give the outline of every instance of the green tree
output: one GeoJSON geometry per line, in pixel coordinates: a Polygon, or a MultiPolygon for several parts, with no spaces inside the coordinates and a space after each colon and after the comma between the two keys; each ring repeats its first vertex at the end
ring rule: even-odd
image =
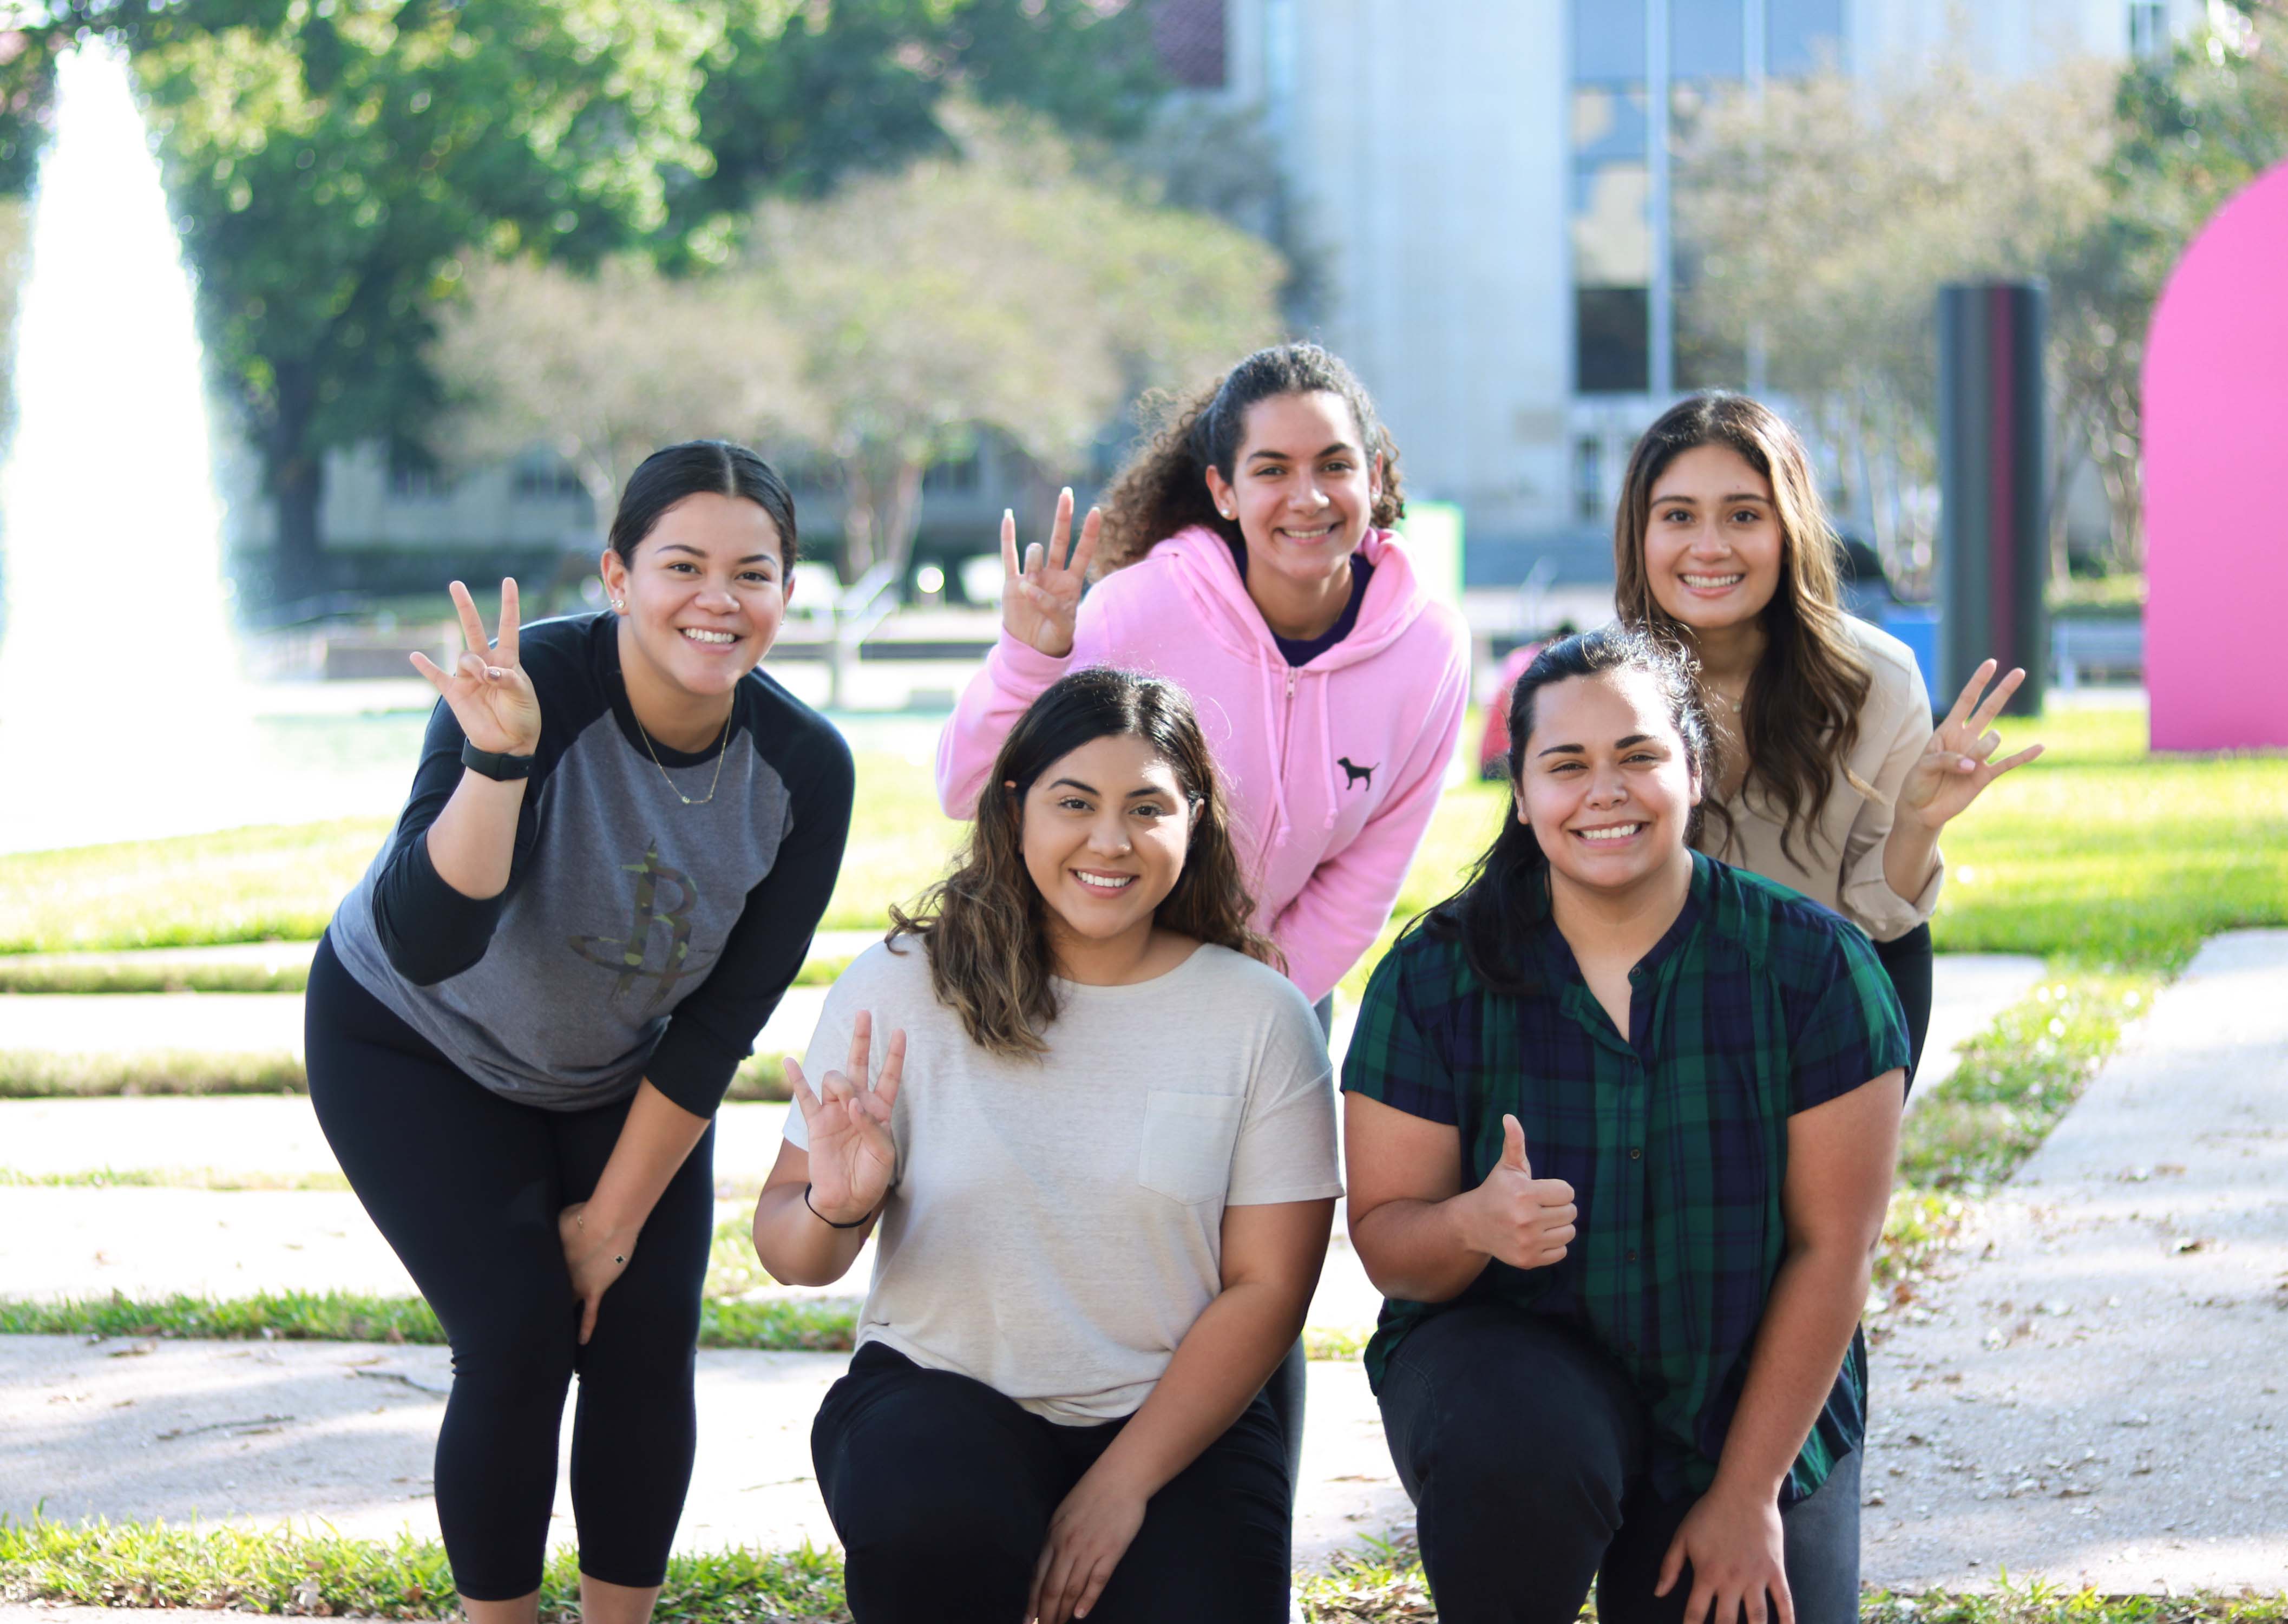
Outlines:
{"type": "Polygon", "coordinates": [[[841,468],[847,498],[842,570],[852,580],[878,561],[902,565],[916,531],[923,474],[983,428],[999,433],[1051,475],[1076,473],[1126,399],[1150,384],[1188,383],[1277,334],[1282,263],[1267,244],[1208,216],[1156,204],[1076,165],[1069,148],[1036,122],[977,120],[964,136],[965,157],[926,157],[898,175],[852,181],[824,200],[765,207],[749,248],[752,273],[794,337],[802,384],[819,416],[822,447],[841,468]]]}
{"type": "Polygon", "coordinates": [[[725,256],[730,232],[760,190],[821,193],[849,167],[890,168],[946,140],[936,108],[957,84],[1008,103],[1053,106],[1107,134],[1124,133],[1156,84],[1141,9],[1068,0],[52,0],[8,9],[16,30],[0,38],[0,191],[20,190],[30,176],[55,53],[90,31],[123,42],[148,96],[215,362],[261,455],[290,589],[319,577],[324,452],[371,439],[417,440],[439,410],[441,387],[429,362],[435,321],[473,263],[512,255],[583,265],[636,243],[668,258],[725,256]]]}
{"type": "Polygon", "coordinates": [[[698,107],[710,168],[676,179],[677,220],[689,228],[745,212],[759,195],[820,197],[847,173],[893,171],[924,153],[949,154],[957,145],[939,115],[950,91],[979,103],[1043,112],[1070,134],[1119,141],[1139,131],[1168,87],[1153,51],[1146,9],[1140,0],[846,0],[798,5],[791,0],[732,0],[709,55],[698,107]]]}
{"type": "Polygon", "coordinates": [[[624,255],[588,273],[528,259],[473,266],[457,297],[441,306],[431,360],[454,405],[433,424],[429,444],[440,459],[465,466],[497,461],[544,444],[576,473],[601,521],[608,521],[617,492],[637,462],[662,445],[708,435],[768,442],[816,436],[815,407],[796,380],[792,338],[751,278],[670,278],[640,257],[624,255]]]}
{"type": "Polygon", "coordinates": [[[324,452],[369,439],[411,437],[439,402],[424,356],[432,301],[450,291],[475,246],[587,256],[663,222],[663,164],[703,162],[692,104],[706,30],[697,13],[670,0],[490,0],[478,7],[431,0],[318,0],[270,30],[235,27],[149,43],[136,53],[199,289],[211,356],[233,388],[277,506],[281,574],[294,586],[318,580],[324,452]]]}

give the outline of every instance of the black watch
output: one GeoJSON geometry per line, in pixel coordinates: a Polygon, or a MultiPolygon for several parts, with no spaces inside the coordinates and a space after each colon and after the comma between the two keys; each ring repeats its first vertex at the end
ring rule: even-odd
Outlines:
{"type": "Polygon", "coordinates": [[[536,757],[531,754],[516,754],[486,752],[465,738],[460,757],[465,767],[485,777],[497,781],[515,781],[528,778],[532,769],[536,757]]]}

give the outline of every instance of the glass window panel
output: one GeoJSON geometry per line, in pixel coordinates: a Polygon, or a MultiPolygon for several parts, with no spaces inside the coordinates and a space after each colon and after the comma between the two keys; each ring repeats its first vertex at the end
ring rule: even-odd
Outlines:
{"type": "Polygon", "coordinates": [[[1574,478],[1577,519],[1593,521],[1604,517],[1601,442],[1595,435],[1580,436],[1576,441],[1574,458],[1574,478]]]}
{"type": "Polygon", "coordinates": [[[1576,158],[1584,160],[1641,159],[1648,151],[1648,101],[1642,85],[1630,86],[1593,86],[1576,89],[1572,94],[1572,139],[1576,158]]]}
{"type": "Polygon", "coordinates": [[[1648,387],[1648,304],[1646,288],[1581,288],[1576,289],[1577,390],[1583,394],[1643,392],[1648,387]]]}
{"type": "Polygon", "coordinates": [[[1744,20],[1743,0],[1670,0],[1670,52],[1672,77],[1737,79],[1744,76],[1744,20]]]}
{"type": "Polygon", "coordinates": [[[1639,0],[1571,0],[1574,78],[1585,81],[1641,81],[1648,77],[1648,46],[1645,9],[1639,0]]]}
{"type": "Polygon", "coordinates": [[[1807,74],[1824,65],[1845,67],[1844,0],[1767,0],[1767,70],[1775,75],[1807,74]]]}
{"type": "Polygon", "coordinates": [[[1648,283],[1651,276],[1652,244],[1648,220],[1649,179],[1647,165],[1638,161],[1577,166],[1571,224],[1575,283],[1583,286],[1632,286],[1648,283]]]}

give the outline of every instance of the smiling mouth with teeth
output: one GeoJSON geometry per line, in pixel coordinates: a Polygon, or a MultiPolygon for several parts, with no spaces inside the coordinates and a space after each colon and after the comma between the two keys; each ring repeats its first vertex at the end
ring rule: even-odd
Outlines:
{"type": "Polygon", "coordinates": [[[711,646],[726,646],[737,641],[735,633],[687,627],[681,629],[681,633],[686,640],[711,646]]]}
{"type": "Polygon", "coordinates": [[[1577,830],[1573,832],[1578,837],[1589,841],[1614,841],[1632,837],[1644,827],[1641,823],[1589,830],[1577,830]]]}
{"type": "Polygon", "coordinates": [[[1688,585],[1700,588],[1722,587],[1736,585],[1744,579],[1744,573],[1717,576],[1686,574],[1681,577],[1688,585]]]}
{"type": "Polygon", "coordinates": [[[1132,884],[1137,877],[1133,875],[1113,877],[1094,875],[1079,871],[1073,871],[1075,875],[1084,885],[1094,889],[1108,892],[1122,890],[1132,884]]]}

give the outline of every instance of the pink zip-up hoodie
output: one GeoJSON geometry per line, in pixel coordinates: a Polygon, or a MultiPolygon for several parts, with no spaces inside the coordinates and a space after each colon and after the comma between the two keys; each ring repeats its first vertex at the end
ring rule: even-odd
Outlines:
{"type": "Polygon", "coordinates": [[[948,815],[965,818],[1010,728],[1037,697],[1069,671],[1105,664],[1172,680],[1190,693],[1234,808],[1236,842],[1257,905],[1255,921],[1285,952],[1290,977],[1311,1000],[1325,996],[1370,946],[1387,919],[1436,804],[1468,697],[1468,639],[1458,613],[1426,598],[1396,535],[1370,529],[1360,548],[1374,568],[1352,633],[1299,668],[1287,665],[1220,536],[1194,526],[1157,545],[1140,561],[1109,574],[1083,597],[1071,654],[1052,657],[1004,633],[964,695],[940,738],[936,780],[948,815]]]}

